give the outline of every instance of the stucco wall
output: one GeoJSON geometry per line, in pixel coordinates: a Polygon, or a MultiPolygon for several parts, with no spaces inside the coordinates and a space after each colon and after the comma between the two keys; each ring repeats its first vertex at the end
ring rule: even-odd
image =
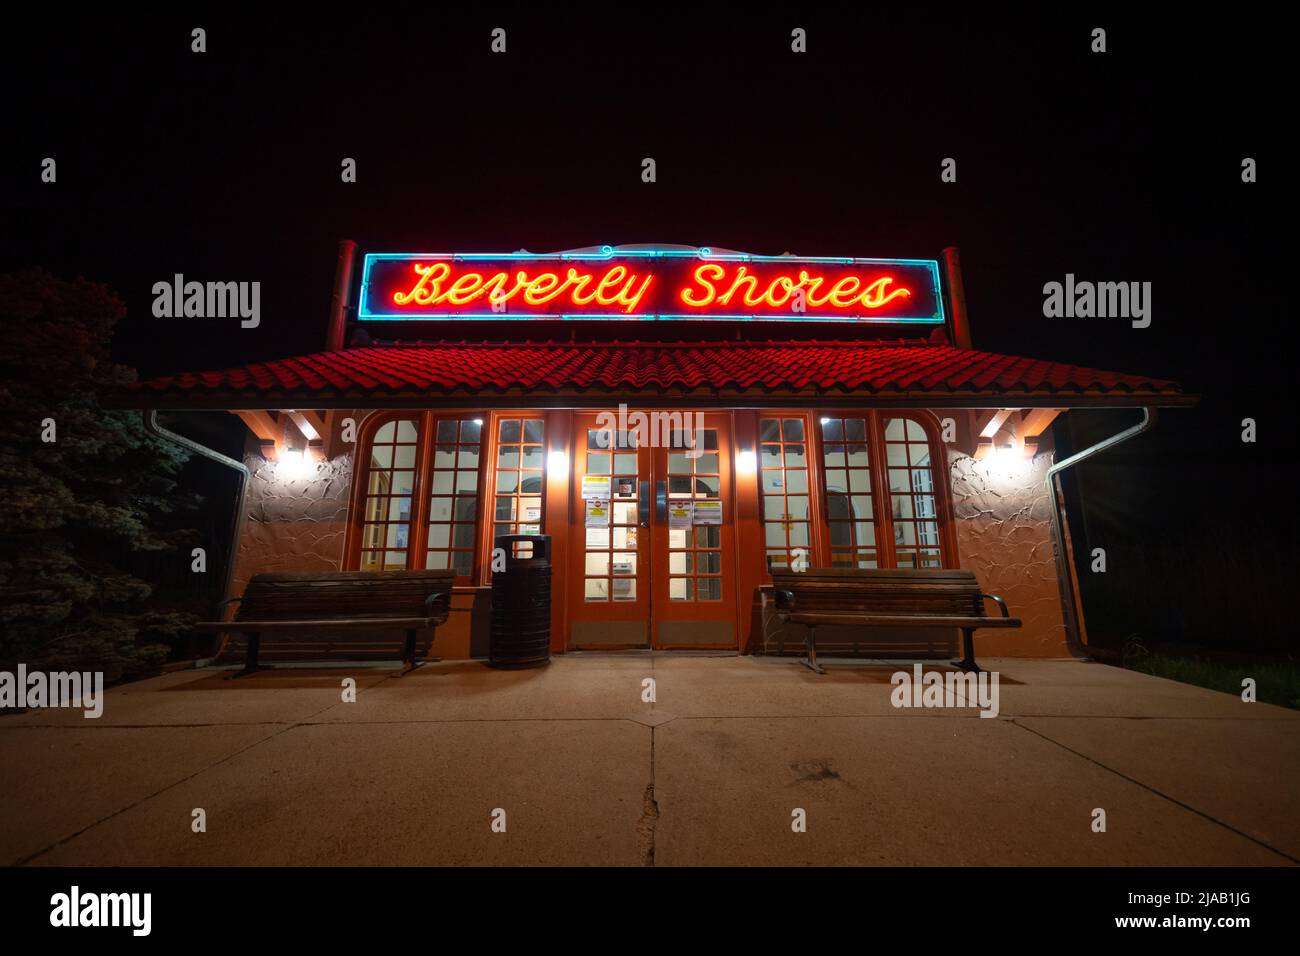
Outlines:
{"type": "Polygon", "coordinates": [[[232,593],[241,594],[253,574],[263,572],[323,571],[340,569],[343,557],[353,466],[352,449],[337,440],[333,446],[341,451],[322,463],[312,463],[307,478],[287,479],[277,474],[277,464],[264,459],[255,441],[250,436],[243,460],[250,473],[245,502],[244,525],[236,560],[232,593]]]}
{"type": "MultiPolygon", "coordinates": [[[[992,655],[1064,657],[1068,652],[1052,539],[1050,502],[1044,481],[1053,459],[1049,436],[1044,434],[1037,458],[1008,464],[992,459],[976,461],[969,438],[948,446],[948,463],[960,565],[974,571],[984,590],[1003,597],[1013,615],[1025,621],[1022,629],[988,630],[976,633],[977,653],[992,655]]],[[[990,601],[988,613],[999,613],[990,601]]]]}

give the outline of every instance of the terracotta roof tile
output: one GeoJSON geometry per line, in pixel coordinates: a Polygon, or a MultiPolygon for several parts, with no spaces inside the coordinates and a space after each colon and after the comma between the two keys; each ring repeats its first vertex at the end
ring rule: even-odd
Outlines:
{"type": "Polygon", "coordinates": [[[1175,382],[917,341],[817,342],[770,341],[764,342],[644,343],[429,343],[367,346],[252,364],[217,371],[189,372],[143,381],[132,388],[133,397],[155,406],[162,397],[220,400],[302,397],[345,399],[414,398],[425,394],[503,392],[604,393],[698,391],[782,394],[812,390],[865,396],[935,398],[946,396],[1082,396],[1185,397],[1175,382]]]}

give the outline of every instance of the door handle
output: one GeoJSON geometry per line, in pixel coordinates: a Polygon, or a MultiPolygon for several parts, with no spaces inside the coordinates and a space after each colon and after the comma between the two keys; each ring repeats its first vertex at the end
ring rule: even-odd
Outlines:
{"type": "Polygon", "coordinates": [[[666,481],[662,479],[656,483],[656,520],[661,523],[667,521],[667,504],[666,481]]]}
{"type": "Polygon", "coordinates": [[[651,491],[650,482],[645,480],[638,480],[639,491],[638,512],[638,519],[640,527],[645,528],[649,528],[650,512],[650,501],[651,491]]]}

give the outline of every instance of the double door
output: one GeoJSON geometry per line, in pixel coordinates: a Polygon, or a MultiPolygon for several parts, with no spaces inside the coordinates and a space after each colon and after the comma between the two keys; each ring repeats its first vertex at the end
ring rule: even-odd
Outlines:
{"type": "Polygon", "coordinates": [[[670,413],[648,411],[620,416],[619,427],[608,427],[608,416],[583,413],[576,416],[572,476],[571,585],[568,646],[573,649],[620,648],[736,648],[737,642],[731,430],[729,413],[670,413]]]}

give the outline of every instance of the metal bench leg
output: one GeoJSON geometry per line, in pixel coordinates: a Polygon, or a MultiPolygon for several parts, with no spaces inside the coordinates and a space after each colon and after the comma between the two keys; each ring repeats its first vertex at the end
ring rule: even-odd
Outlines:
{"type": "Polygon", "coordinates": [[[257,672],[272,669],[271,666],[259,664],[260,634],[255,632],[246,633],[247,643],[245,663],[243,668],[231,676],[231,679],[247,676],[257,672]]]}
{"type": "Polygon", "coordinates": [[[407,629],[403,652],[403,657],[404,665],[399,676],[407,674],[418,666],[415,659],[417,630],[413,629],[407,629]]]}
{"type": "Polygon", "coordinates": [[[974,628],[963,628],[963,659],[952,663],[964,671],[979,674],[980,670],[974,658],[973,639],[974,628]]]}
{"type": "Polygon", "coordinates": [[[807,652],[806,657],[799,662],[817,674],[825,674],[824,670],[817,662],[816,658],[815,635],[816,626],[810,625],[808,629],[808,635],[806,644],[807,652]]]}

